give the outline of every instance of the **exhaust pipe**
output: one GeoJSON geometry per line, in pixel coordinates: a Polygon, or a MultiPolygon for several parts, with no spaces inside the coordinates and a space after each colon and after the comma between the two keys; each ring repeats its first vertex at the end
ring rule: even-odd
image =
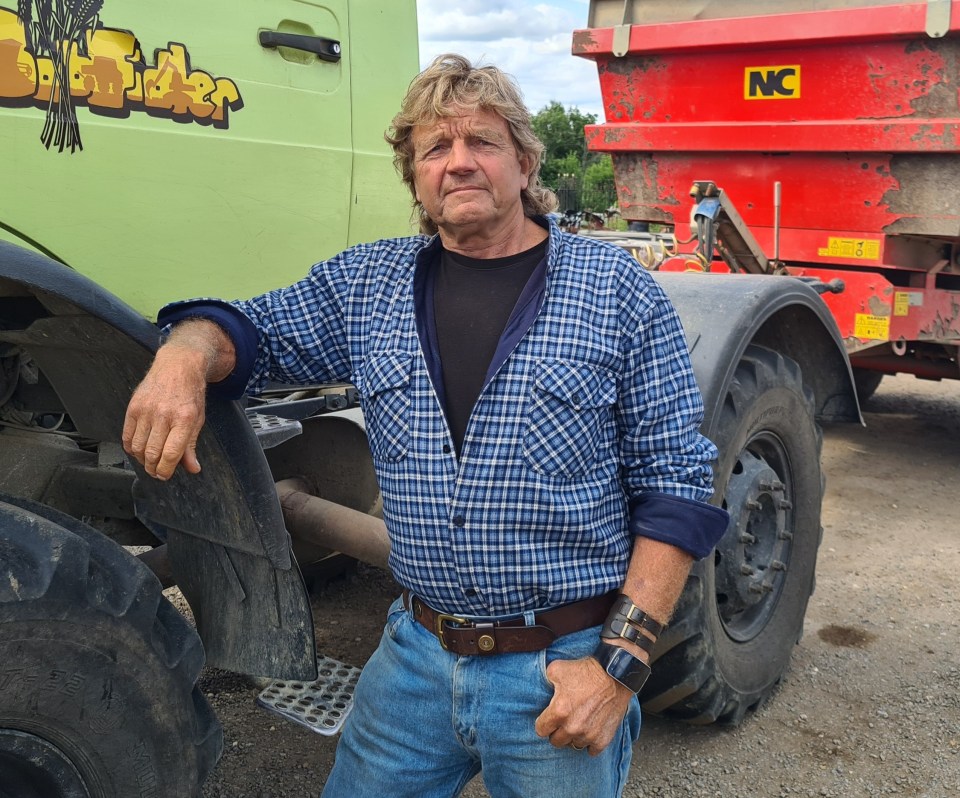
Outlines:
{"type": "MultiPolygon", "coordinates": [[[[371,515],[315,496],[307,492],[308,486],[304,480],[292,478],[277,482],[276,487],[287,529],[296,543],[302,543],[341,553],[368,564],[387,570],[390,545],[384,522],[371,515]]],[[[163,544],[137,556],[157,576],[164,589],[176,585],[171,571],[167,545],[163,544]]]]}
{"type": "Polygon", "coordinates": [[[320,546],[333,551],[338,551],[356,559],[386,570],[391,547],[384,522],[376,517],[312,495],[307,492],[307,485],[302,479],[284,479],[275,484],[287,529],[295,540],[320,546]]]}

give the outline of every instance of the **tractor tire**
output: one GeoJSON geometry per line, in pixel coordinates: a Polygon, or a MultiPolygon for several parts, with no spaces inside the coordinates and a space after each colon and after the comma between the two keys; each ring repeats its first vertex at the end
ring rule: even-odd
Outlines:
{"type": "Polygon", "coordinates": [[[205,658],[198,635],[162,595],[159,582],[141,562],[92,528],[47,507],[19,499],[0,496],[0,798],[181,798],[200,795],[200,785],[216,764],[223,748],[222,729],[195,683],[205,658]]]}
{"type": "Polygon", "coordinates": [[[715,469],[715,490],[731,517],[730,525],[712,555],[695,564],[673,618],[654,651],[653,672],[640,698],[645,710],[697,724],[739,724],[748,710],[757,708],[772,694],[787,668],[793,647],[801,636],[806,606],[814,587],[817,552],[822,535],[820,512],[823,489],[820,461],[822,436],[814,416],[813,395],[803,384],[799,364],[769,349],[750,345],[740,361],[724,401],[714,438],[720,453],[715,469]]]}
{"type": "Polygon", "coordinates": [[[876,370],[854,367],[853,372],[854,384],[858,400],[862,405],[871,399],[880,385],[884,377],[884,373],[876,370]]]}

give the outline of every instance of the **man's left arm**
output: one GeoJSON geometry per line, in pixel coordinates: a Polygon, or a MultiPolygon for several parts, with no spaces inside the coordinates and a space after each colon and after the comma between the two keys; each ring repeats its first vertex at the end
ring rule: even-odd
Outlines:
{"type": "MultiPolygon", "coordinates": [[[[693,376],[680,319],[658,285],[644,275],[647,310],[626,349],[618,410],[618,433],[624,487],[629,509],[628,527],[635,539],[622,590],[634,606],[658,623],[666,625],[683,590],[692,562],[709,554],[727,526],[726,512],[706,503],[712,492],[711,460],[716,456],[715,447],[698,432],[703,419],[703,402],[693,376]]],[[[588,747],[595,756],[612,741],[634,693],[607,673],[595,657],[574,661],[554,661],[546,672],[555,689],[553,699],[536,723],[536,731],[557,746],[588,747]]],[[[647,651],[625,639],[612,638],[603,643],[619,646],[647,664],[650,659],[647,651]]],[[[639,631],[650,644],[654,635],[639,631]]],[[[637,308],[640,303],[627,302],[624,306],[637,308]]]]}
{"type": "MultiPolygon", "coordinates": [[[[607,674],[595,657],[577,660],[556,660],[547,667],[547,677],[555,687],[553,700],[537,720],[536,731],[540,736],[549,737],[552,744],[558,747],[572,746],[589,749],[591,755],[597,755],[612,741],[619,728],[634,693],[607,674]]],[[[623,592],[632,602],[661,624],[666,624],[683,590],[689,570],[694,558],[684,550],[650,538],[636,537],[623,592]]],[[[637,645],[615,639],[611,644],[626,648],[628,652],[645,662],[649,662],[649,655],[637,645]]]]}

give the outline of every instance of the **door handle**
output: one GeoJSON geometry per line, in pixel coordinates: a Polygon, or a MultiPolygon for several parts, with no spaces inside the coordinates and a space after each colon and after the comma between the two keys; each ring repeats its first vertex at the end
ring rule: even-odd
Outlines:
{"type": "Polygon", "coordinates": [[[319,36],[285,33],[267,30],[259,32],[259,41],[262,47],[274,49],[278,47],[285,47],[304,51],[315,54],[322,60],[335,63],[341,61],[341,46],[339,41],[319,36]]]}

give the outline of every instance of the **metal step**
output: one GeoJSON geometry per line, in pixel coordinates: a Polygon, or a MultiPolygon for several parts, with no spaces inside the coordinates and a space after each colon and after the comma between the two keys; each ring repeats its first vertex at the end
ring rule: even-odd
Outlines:
{"type": "Polygon", "coordinates": [[[322,735],[331,736],[339,732],[352,708],[354,691],[361,669],[324,656],[319,656],[317,662],[318,678],[311,682],[274,680],[263,689],[257,698],[257,704],[266,709],[322,735]]]}
{"type": "Polygon", "coordinates": [[[261,447],[265,450],[278,445],[302,433],[302,424],[298,421],[280,417],[251,408],[246,410],[247,417],[256,434],[261,447]]]}

